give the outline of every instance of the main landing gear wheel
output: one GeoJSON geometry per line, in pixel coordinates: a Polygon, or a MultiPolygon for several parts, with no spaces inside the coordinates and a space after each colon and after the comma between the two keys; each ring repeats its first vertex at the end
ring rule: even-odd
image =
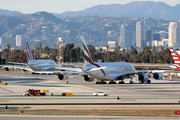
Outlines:
{"type": "Polygon", "coordinates": [[[124,81],[119,81],[119,84],[125,84],[124,81]]]}
{"type": "Polygon", "coordinates": [[[133,84],[133,81],[130,81],[130,84],[133,84]]]}
{"type": "Polygon", "coordinates": [[[97,82],[99,81],[97,81],[96,84],[106,84],[106,82],[102,81],[97,82]]]}
{"type": "Polygon", "coordinates": [[[141,82],[142,83],[144,83],[143,79],[141,82]]]}
{"type": "Polygon", "coordinates": [[[148,80],[147,83],[150,84],[151,82],[151,80],[148,80]]]}
{"type": "Polygon", "coordinates": [[[109,84],[116,84],[116,82],[112,81],[110,81],[109,84]]]}

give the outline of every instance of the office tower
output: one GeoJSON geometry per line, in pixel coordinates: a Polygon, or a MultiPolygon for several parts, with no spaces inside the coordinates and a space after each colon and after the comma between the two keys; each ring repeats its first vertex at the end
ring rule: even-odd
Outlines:
{"type": "Polygon", "coordinates": [[[108,45],[110,50],[114,50],[114,49],[116,46],[116,42],[114,41],[108,41],[108,45]]]}
{"type": "Polygon", "coordinates": [[[145,22],[140,22],[140,20],[137,24],[136,22],[136,47],[140,47],[139,48],[147,45],[147,43],[145,37],[145,22]]]}
{"type": "Polygon", "coordinates": [[[146,35],[146,39],[149,44],[148,46],[152,46],[152,30],[147,30],[146,35]]]}
{"type": "Polygon", "coordinates": [[[168,48],[168,43],[169,39],[163,39],[162,41],[162,45],[164,48],[168,48]]]}
{"type": "Polygon", "coordinates": [[[153,40],[156,40],[161,41],[161,37],[160,33],[154,33],[153,36],[153,40]]]}
{"type": "Polygon", "coordinates": [[[128,47],[134,46],[133,43],[133,26],[131,25],[126,25],[128,24],[124,25],[121,25],[120,34],[120,44],[119,44],[121,48],[125,49],[126,48],[130,48],[128,47]]]}
{"type": "Polygon", "coordinates": [[[168,33],[169,31],[169,47],[171,47],[178,48],[180,45],[180,27],[178,22],[170,22],[168,30],[169,29],[168,33]]]}
{"type": "Polygon", "coordinates": [[[0,36],[0,45],[2,45],[2,38],[0,36]]]}
{"type": "Polygon", "coordinates": [[[21,35],[16,35],[16,46],[20,47],[21,45],[21,35]]]}

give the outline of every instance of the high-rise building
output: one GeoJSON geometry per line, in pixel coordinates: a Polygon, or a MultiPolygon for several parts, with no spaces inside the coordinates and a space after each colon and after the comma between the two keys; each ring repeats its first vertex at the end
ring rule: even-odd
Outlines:
{"type": "Polygon", "coordinates": [[[125,49],[126,48],[130,48],[128,47],[134,46],[133,43],[133,26],[131,25],[126,25],[128,24],[124,25],[121,25],[120,34],[120,44],[119,44],[121,48],[125,49]]]}
{"type": "Polygon", "coordinates": [[[152,30],[147,30],[146,35],[146,39],[149,44],[148,45],[148,46],[152,46],[152,30]]]}
{"type": "Polygon", "coordinates": [[[168,30],[169,29],[168,33],[169,31],[169,47],[172,47],[176,48],[180,47],[180,26],[178,22],[170,22],[168,30]]]}
{"type": "Polygon", "coordinates": [[[21,35],[16,35],[16,46],[20,47],[21,45],[21,35]]]}
{"type": "Polygon", "coordinates": [[[114,49],[116,46],[116,42],[114,41],[108,41],[108,45],[110,50],[114,50],[114,49]]]}
{"type": "Polygon", "coordinates": [[[161,35],[158,33],[154,33],[153,36],[153,40],[156,40],[161,41],[161,35]]]}
{"type": "Polygon", "coordinates": [[[168,43],[169,39],[163,39],[162,41],[162,45],[164,48],[168,48],[168,43]]]}
{"type": "Polygon", "coordinates": [[[0,36],[0,45],[2,45],[2,38],[0,36]]]}
{"type": "Polygon", "coordinates": [[[168,39],[168,32],[162,31],[159,32],[159,33],[161,37],[161,40],[166,39],[168,39]]]}
{"type": "Polygon", "coordinates": [[[139,48],[147,45],[147,43],[145,37],[145,22],[140,22],[140,20],[137,24],[136,22],[136,47],[140,47],[139,48]]]}

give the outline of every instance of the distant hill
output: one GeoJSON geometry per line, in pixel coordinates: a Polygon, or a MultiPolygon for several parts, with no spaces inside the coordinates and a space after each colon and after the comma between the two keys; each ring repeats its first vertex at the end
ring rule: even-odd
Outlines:
{"type": "Polygon", "coordinates": [[[53,15],[49,13],[45,12],[37,12],[33,14],[29,14],[13,15],[0,15],[0,36],[2,35],[13,28],[16,27],[21,24],[25,24],[29,22],[30,23],[36,18],[37,20],[43,18],[47,20],[50,20],[56,23],[61,22],[61,20],[53,15]]]}
{"type": "Polygon", "coordinates": [[[0,9],[0,15],[12,15],[23,14],[21,12],[17,11],[12,11],[8,10],[0,9]]]}
{"type": "Polygon", "coordinates": [[[102,5],[98,5],[81,11],[73,12],[70,11],[62,13],[63,14],[54,14],[55,16],[64,18],[65,17],[72,17],[85,16],[89,15],[92,16],[96,15],[111,16],[113,17],[118,16],[124,16],[137,18],[138,17],[149,17],[161,19],[175,20],[179,20],[180,18],[180,4],[178,4],[175,6],[174,7],[162,2],[144,1],[135,1],[137,2],[133,2],[125,4],[118,4],[102,5]]]}

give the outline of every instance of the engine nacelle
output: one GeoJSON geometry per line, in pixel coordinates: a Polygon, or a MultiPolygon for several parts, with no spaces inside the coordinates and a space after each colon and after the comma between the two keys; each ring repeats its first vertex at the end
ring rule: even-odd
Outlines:
{"type": "Polygon", "coordinates": [[[69,75],[67,74],[59,74],[58,77],[60,80],[67,80],[69,77],[69,75]]]}
{"type": "Polygon", "coordinates": [[[84,75],[84,80],[88,82],[90,82],[94,81],[94,79],[89,77],[87,76],[89,75],[84,75]]]}
{"type": "Polygon", "coordinates": [[[6,68],[3,68],[7,71],[13,70],[13,68],[4,67],[6,68]]]}
{"type": "Polygon", "coordinates": [[[163,74],[160,72],[156,73],[153,73],[153,77],[154,79],[159,80],[163,78],[163,74]]]}
{"type": "Polygon", "coordinates": [[[6,72],[7,71],[11,70],[9,68],[5,68],[6,72]]]}
{"type": "Polygon", "coordinates": [[[147,81],[148,81],[149,76],[146,74],[139,74],[138,77],[139,80],[144,82],[147,81]]]}

